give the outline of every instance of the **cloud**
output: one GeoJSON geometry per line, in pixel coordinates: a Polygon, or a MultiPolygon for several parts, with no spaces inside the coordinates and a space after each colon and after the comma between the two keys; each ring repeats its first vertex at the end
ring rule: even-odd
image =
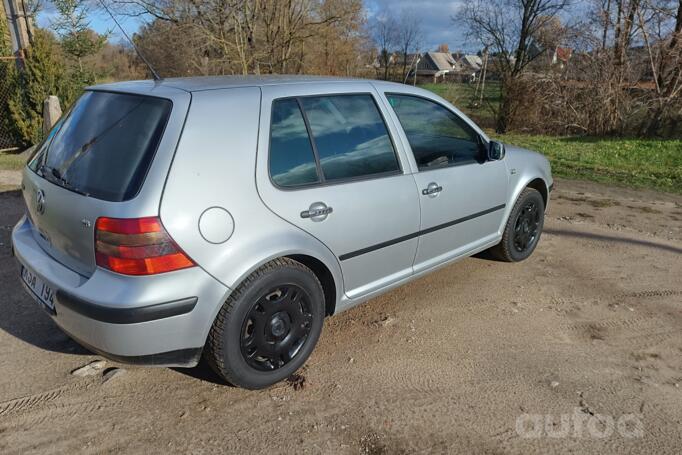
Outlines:
{"type": "Polygon", "coordinates": [[[423,51],[434,50],[440,44],[445,43],[449,45],[451,52],[458,49],[467,50],[477,50],[479,46],[475,43],[466,41],[465,31],[462,25],[453,23],[452,16],[456,15],[459,8],[466,0],[428,0],[424,1],[396,0],[365,0],[365,4],[370,19],[386,11],[398,16],[404,11],[415,16],[420,20],[423,38],[421,47],[423,51]]]}

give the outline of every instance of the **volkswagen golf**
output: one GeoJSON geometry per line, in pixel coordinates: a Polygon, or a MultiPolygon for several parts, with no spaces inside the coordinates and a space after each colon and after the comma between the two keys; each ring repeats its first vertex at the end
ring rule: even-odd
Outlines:
{"type": "Polygon", "coordinates": [[[23,171],[22,189],[27,211],[11,235],[23,287],[70,337],[92,351],[117,361],[146,365],[193,367],[203,357],[226,382],[249,389],[264,388],[288,377],[304,364],[319,338],[324,319],[450,263],[486,250],[501,261],[518,262],[528,257],[538,245],[553,180],[548,161],[542,155],[494,141],[450,103],[428,91],[401,84],[370,80],[283,76],[279,77],[213,77],[115,83],[88,88],[37,148],[23,171]]]}

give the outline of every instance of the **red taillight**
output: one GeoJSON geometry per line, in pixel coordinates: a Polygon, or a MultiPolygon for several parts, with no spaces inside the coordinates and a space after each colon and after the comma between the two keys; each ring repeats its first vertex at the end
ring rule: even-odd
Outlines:
{"type": "Polygon", "coordinates": [[[191,259],[178,247],[165,230],[158,217],[151,217],[131,219],[122,219],[102,217],[96,220],[95,239],[96,262],[98,266],[123,274],[132,275],[148,275],[162,273],[191,267],[195,265],[191,259]]]}

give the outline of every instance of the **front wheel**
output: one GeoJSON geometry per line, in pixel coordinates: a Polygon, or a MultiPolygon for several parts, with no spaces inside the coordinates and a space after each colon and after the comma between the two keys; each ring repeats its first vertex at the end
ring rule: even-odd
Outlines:
{"type": "Polygon", "coordinates": [[[532,188],[525,188],[519,196],[511,212],[505,228],[501,242],[489,250],[497,259],[508,262],[520,262],[530,256],[538,244],[544,223],[544,201],[540,193],[532,188]]]}
{"type": "Polygon", "coordinates": [[[313,350],[321,332],[324,318],[325,301],[321,284],[313,272],[299,262],[286,258],[280,258],[266,264],[254,272],[232,293],[219,312],[210,331],[207,343],[206,357],[209,364],[220,376],[233,385],[249,389],[261,389],[287,378],[302,366],[313,350]]]}

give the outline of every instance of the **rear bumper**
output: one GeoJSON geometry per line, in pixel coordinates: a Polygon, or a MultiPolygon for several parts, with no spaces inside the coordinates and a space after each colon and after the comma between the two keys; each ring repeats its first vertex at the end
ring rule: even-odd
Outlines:
{"type": "Polygon", "coordinates": [[[23,217],[15,227],[12,234],[13,248],[18,262],[34,272],[55,291],[54,308],[51,316],[58,326],[86,348],[118,361],[137,364],[173,366],[192,366],[197,363],[212,322],[230,290],[200,268],[196,267],[158,275],[141,277],[126,276],[98,268],[91,277],[82,276],[61,264],[42,250],[33,237],[30,222],[23,217]]]}

